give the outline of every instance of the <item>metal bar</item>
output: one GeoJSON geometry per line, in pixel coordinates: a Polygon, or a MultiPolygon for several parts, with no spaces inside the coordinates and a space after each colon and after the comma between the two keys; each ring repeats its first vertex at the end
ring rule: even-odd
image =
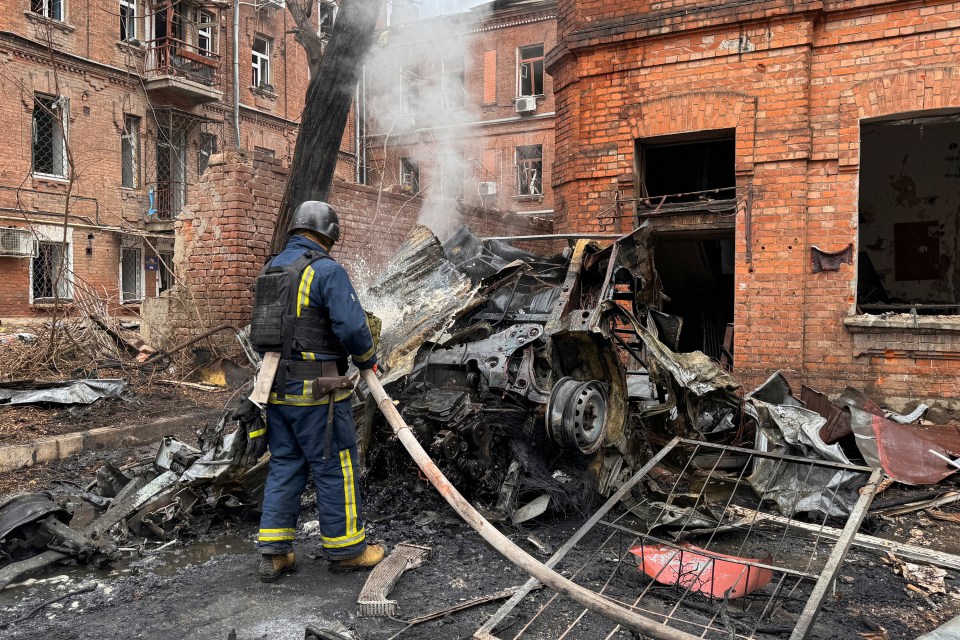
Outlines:
{"type": "Polygon", "coordinates": [[[550,240],[617,240],[623,237],[623,234],[607,234],[586,233],[582,234],[553,234],[510,236],[486,237],[480,238],[480,240],[517,241],[550,240]]]}
{"type": "Polygon", "coordinates": [[[867,484],[861,494],[831,554],[791,635],[789,640],[805,640],[808,636],[833,583],[837,572],[853,542],[854,538],[864,519],[873,500],[883,476],[882,469],[876,469],[871,474],[867,484]]]}
{"type": "Polygon", "coordinates": [[[867,473],[872,473],[873,469],[869,467],[801,457],[743,448],[715,443],[705,442],[682,438],[680,443],[685,444],[749,454],[759,457],[775,460],[779,460],[804,464],[810,464],[814,466],[867,473]]]}
{"type": "MultiPolygon", "coordinates": [[[[601,519],[631,491],[633,487],[675,447],[680,440],[676,436],[659,452],[644,465],[581,526],[566,543],[559,548],[544,564],[549,568],[553,568],[601,519]]],[[[489,639],[494,629],[540,582],[532,578],[519,588],[517,592],[475,632],[473,637],[477,639],[489,639]]]]}
{"type": "Polygon", "coordinates": [[[753,197],[752,182],[748,189],[745,208],[745,260],[749,267],[752,272],[753,253],[752,246],[752,203],[753,197]]]}

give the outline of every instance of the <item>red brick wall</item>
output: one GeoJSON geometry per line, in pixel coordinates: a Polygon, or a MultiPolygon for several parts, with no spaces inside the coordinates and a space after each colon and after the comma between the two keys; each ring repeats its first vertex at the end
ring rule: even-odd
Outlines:
{"type": "MultiPolygon", "coordinates": [[[[228,152],[215,156],[197,186],[197,196],[177,222],[177,240],[174,262],[179,287],[143,304],[144,340],[157,347],[166,347],[221,324],[248,325],[254,280],[268,257],[270,243],[288,172],[279,160],[247,152],[228,152]]],[[[347,268],[358,288],[371,281],[394,253],[415,224],[419,214],[420,200],[378,191],[362,185],[335,182],[329,200],[339,213],[342,240],[334,247],[333,256],[347,268]]],[[[464,218],[479,235],[529,235],[543,230],[527,218],[475,211],[464,218]]]]}
{"type": "Polygon", "coordinates": [[[709,4],[680,0],[659,3],[583,2],[559,1],[560,44],[547,56],[557,99],[556,160],[553,167],[560,231],[598,229],[598,216],[612,205],[618,176],[634,174],[635,138],[718,129],[735,129],[737,184],[744,190],[753,187],[751,263],[747,261],[745,213],[739,212],[736,229],[736,372],[752,385],[779,368],[793,378],[835,393],[848,383],[898,403],[912,398],[960,408],[960,341],[949,327],[926,331],[845,328],[844,321],[855,313],[856,265],[843,265],[839,272],[810,273],[809,249],[813,244],[829,251],[857,243],[860,121],[865,118],[960,110],[960,2],[908,1],[789,2],[782,0],[709,4]]]}

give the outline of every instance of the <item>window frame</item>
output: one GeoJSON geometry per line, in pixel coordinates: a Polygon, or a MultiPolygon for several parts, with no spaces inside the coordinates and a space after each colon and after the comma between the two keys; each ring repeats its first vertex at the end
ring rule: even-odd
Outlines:
{"type": "Polygon", "coordinates": [[[217,135],[209,132],[200,132],[198,141],[197,162],[197,176],[203,175],[208,167],[209,161],[211,156],[219,152],[219,141],[217,135]]]}
{"type": "Polygon", "coordinates": [[[545,82],[544,61],[545,47],[544,43],[534,43],[536,44],[524,45],[517,47],[517,82],[516,86],[517,92],[517,97],[543,97],[545,94],[545,82]],[[540,72],[539,91],[538,93],[535,78],[531,82],[532,93],[524,93],[523,88],[523,70],[526,65],[530,65],[531,73],[536,74],[536,63],[539,62],[540,72]],[[524,56],[524,50],[539,47],[541,51],[539,55],[533,56],[524,56]]]}
{"type": "Polygon", "coordinates": [[[138,39],[137,19],[138,17],[138,0],[119,0],[120,25],[119,40],[122,42],[127,42],[138,39]],[[124,14],[125,8],[130,13],[124,14]],[[126,34],[123,33],[126,29],[126,34]]]}
{"type": "Polygon", "coordinates": [[[30,12],[49,20],[60,22],[66,22],[66,0],[31,0],[30,7],[30,12]],[[58,11],[58,15],[54,16],[54,6],[58,11]]]}
{"type": "Polygon", "coordinates": [[[218,55],[217,29],[216,16],[212,13],[201,8],[197,8],[195,15],[197,28],[196,33],[196,41],[197,52],[201,55],[209,57],[218,55]],[[208,45],[205,49],[201,43],[203,38],[207,38],[208,45]],[[209,21],[204,21],[204,17],[209,18],[209,21]]]}
{"type": "Polygon", "coordinates": [[[332,0],[318,0],[318,11],[317,15],[318,23],[318,35],[322,38],[329,38],[336,23],[340,6],[332,0]],[[327,18],[329,18],[329,24],[327,24],[327,18]]]}
{"type": "Polygon", "coordinates": [[[515,167],[517,182],[517,196],[522,197],[541,197],[544,195],[543,180],[543,167],[544,161],[542,144],[533,144],[531,145],[519,145],[515,147],[515,167]],[[528,164],[539,164],[539,175],[534,178],[534,182],[525,187],[521,175],[521,167],[528,164]],[[539,149],[539,156],[521,157],[521,149],[539,149]],[[534,184],[539,182],[539,191],[534,191],[534,184]]]}
{"type": "Polygon", "coordinates": [[[272,39],[261,35],[255,35],[251,46],[252,62],[252,70],[251,83],[254,88],[264,90],[268,87],[272,87],[271,80],[271,58],[273,47],[272,39]],[[262,53],[256,50],[257,41],[263,42],[265,53],[262,53]]]}
{"type": "MultiPolygon", "coordinates": [[[[37,239],[37,256],[30,260],[29,271],[29,304],[34,305],[46,305],[60,303],[72,303],[74,298],[73,263],[72,238],[62,241],[52,240],[44,236],[37,239]],[[66,260],[64,271],[65,279],[61,286],[66,288],[66,294],[62,296],[57,295],[46,297],[39,297],[35,296],[36,288],[36,262],[42,258],[43,245],[52,245],[61,247],[61,260],[66,260]]],[[[53,280],[52,273],[49,279],[53,280]]]]}
{"type": "Polygon", "coordinates": [[[400,105],[401,113],[405,115],[415,115],[419,114],[421,105],[421,88],[422,75],[418,64],[412,64],[408,65],[402,65],[400,71],[400,105]]]}
{"type": "Polygon", "coordinates": [[[465,68],[466,64],[463,56],[455,58],[445,59],[441,61],[441,88],[442,104],[443,108],[448,110],[465,108],[466,102],[466,75],[465,68]],[[452,74],[457,74],[458,87],[450,88],[452,74]],[[451,96],[456,96],[456,100],[451,100],[451,96]]]}
{"type": "Polygon", "coordinates": [[[138,189],[141,185],[140,175],[141,159],[140,129],[141,117],[131,114],[124,114],[124,125],[121,135],[121,188],[128,189],[138,189]],[[126,155],[128,147],[131,151],[130,165],[132,165],[131,176],[131,184],[126,183],[124,177],[124,170],[127,163],[126,155]]]}
{"type": "Polygon", "coordinates": [[[400,182],[401,192],[406,195],[415,196],[420,193],[420,164],[417,158],[411,157],[402,157],[399,159],[400,165],[400,182]],[[407,182],[406,177],[408,173],[412,176],[411,184],[409,189],[405,188],[407,182]]]}
{"type": "Polygon", "coordinates": [[[156,278],[156,291],[158,296],[175,285],[175,278],[173,272],[173,260],[174,254],[173,250],[165,247],[158,247],[156,253],[158,260],[158,268],[156,278]]]}
{"type": "Polygon", "coordinates": [[[145,297],[145,254],[142,242],[134,244],[121,245],[119,254],[118,275],[118,285],[120,304],[125,305],[142,303],[145,297]],[[124,276],[126,275],[124,267],[124,254],[129,251],[137,251],[139,258],[139,272],[137,280],[137,286],[138,290],[134,293],[136,297],[127,299],[125,296],[127,292],[124,286],[124,276]]]}
{"type": "Polygon", "coordinates": [[[48,94],[34,93],[34,108],[31,119],[31,172],[34,176],[64,180],[69,179],[69,164],[67,150],[68,141],[69,105],[69,99],[64,96],[56,97],[48,94]],[[57,119],[53,116],[59,115],[60,126],[53,129],[55,135],[59,130],[59,150],[55,148],[57,144],[57,138],[51,138],[50,147],[51,164],[55,164],[59,152],[61,168],[61,173],[38,171],[36,167],[37,161],[37,114],[38,108],[47,114],[54,123],[57,119]],[[44,101],[49,101],[51,105],[44,104],[44,101]]]}

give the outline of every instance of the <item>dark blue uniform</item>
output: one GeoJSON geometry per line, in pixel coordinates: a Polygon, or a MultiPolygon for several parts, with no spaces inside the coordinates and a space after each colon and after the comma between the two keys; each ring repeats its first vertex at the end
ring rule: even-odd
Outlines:
{"type": "MultiPolygon", "coordinates": [[[[323,460],[326,424],[329,407],[328,397],[313,400],[311,382],[288,378],[282,400],[276,394],[276,382],[267,407],[268,438],[271,456],[265,491],[258,546],[262,554],[282,554],[292,551],[301,497],[306,485],[308,471],[312,471],[316,489],[322,545],[331,560],[351,557],[363,551],[366,546],[360,499],[356,431],[349,399],[352,391],[340,391],[335,395],[331,459],[323,460]]],[[[364,313],[346,271],[333,259],[319,259],[303,270],[298,288],[296,305],[297,315],[305,308],[326,309],[334,333],[360,369],[369,369],[376,364],[375,351],[364,313]]],[[[294,235],[273,262],[276,267],[293,263],[307,251],[324,252],[322,247],[304,236],[294,235]]],[[[307,352],[293,352],[291,360],[316,361],[335,360],[337,356],[307,352]]]]}

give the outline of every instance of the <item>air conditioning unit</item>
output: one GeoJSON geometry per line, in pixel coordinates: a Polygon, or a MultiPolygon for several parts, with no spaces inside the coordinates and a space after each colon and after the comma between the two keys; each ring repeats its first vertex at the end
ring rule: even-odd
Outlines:
{"type": "Polygon", "coordinates": [[[491,196],[496,195],[497,191],[497,186],[496,182],[478,182],[478,189],[479,195],[484,196],[491,196]]]}
{"type": "Polygon", "coordinates": [[[0,228],[0,257],[29,258],[37,257],[38,253],[38,248],[34,236],[29,230],[20,228],[11,227],[9,228],[0,228]]]}
{"type": "Polygon", "coordinates": [[[528,113],[536,111],[537,105],[537,99],[533,96],[524,96],[516,98],[515,102],[516,112],[521,113],[528,113]]]}

